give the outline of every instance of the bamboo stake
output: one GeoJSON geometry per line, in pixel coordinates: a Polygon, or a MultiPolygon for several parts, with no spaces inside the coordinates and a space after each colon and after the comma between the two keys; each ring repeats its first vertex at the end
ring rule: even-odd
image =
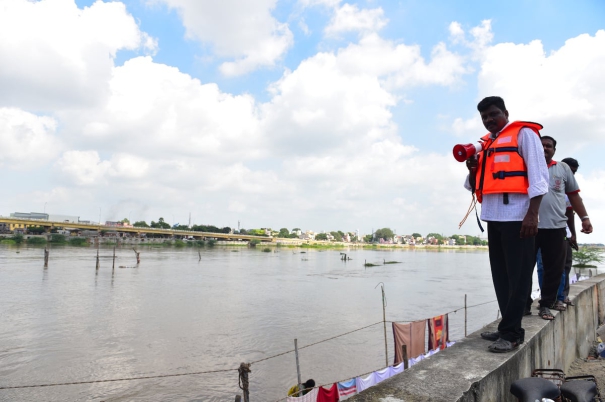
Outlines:
{"type": "Polygon", "coordinates": [[[465,321],[465,337],[467,337],[467,294],[466,293],[464,299],[464,303],[465,321]]]}
{"type": "Polygon", "coordinates": [[[297,343],[297,339],[295,339],[294,342],[295,349],[296,363],[297,374],[298,384],[299,394],[296,396],[301,396],[300,393],[302,390],[302,385],[300,369],[299,362],[299,357],[297,343]]]}

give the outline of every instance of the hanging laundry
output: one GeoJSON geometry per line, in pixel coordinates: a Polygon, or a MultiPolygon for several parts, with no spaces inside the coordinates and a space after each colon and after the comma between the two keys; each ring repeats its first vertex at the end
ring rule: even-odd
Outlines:
{"type": "Polygon", "coordinates": [[[391,372],[391,376],[398,374],[404,371],[404,364],[403,362],[395,366],[390,366],[389,368],[391,372]]]}
{"type": "Polygon", "coordinates": [[[317,402],[335,402],[339,401],[339,393],[337,384],[333,384],[333,386],[328,389],[322,387],[318,387],[317,402]]]}
{"type": "Polygon", "coordinates": [[[356,380],[355,378],[352,379],[344,382],[340,382],[337,384],[338,388],[338,392],[340,397],[347,397],[353,395],[357,393],[356,380]]]}
{"type": "Polygon", "coordinates": [[[457,342],[453,341],[450,341],[452,342],[447,342],[446,344],[448,348],[452,346],[457,342]]]}
{"type": "Polygon", "coordinates": [[[374,372],[366,376],[365,378],[359,377],[356,378],[356,382],[357,392],[361,392],[366,389],[376,384],[376,373],[374,372]]]}
{"type": "Polygon", "coordinates": [[[438,348],[443,350],[449,340],[448,314],[437,316],[427,320],[429,329],[428,344],[428,349],[433,350],[438,348]]]}
{"type": "Polygon", "coordinates": [[[402,345],[407,345],[407,349],[408,359],[417,357],[425,352],[425,320],[408,323],[392,323],[395,345],[395,355],[394,364],[397,364],[403,361],[402,352],[402,345]]]}
{"type": "Polygon", "coordinates": [[[300,397],[287,397],[286,401],[289,402],[316,402],[317,400],[318,392],[318,388],[314,388],[308,393],[307,394],[300,397]]]}
{"type": "Polygon", "coordinates": [[[391,377],[391,373],[390,366],[381,370],[374,372],[376,379],[376,383],[379,383],[391,377]]]}

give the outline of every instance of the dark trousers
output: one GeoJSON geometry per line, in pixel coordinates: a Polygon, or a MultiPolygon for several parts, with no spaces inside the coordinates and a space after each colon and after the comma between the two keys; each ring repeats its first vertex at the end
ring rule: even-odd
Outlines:
{"type": "Polygon", "coordinates": [[[563,294],[564,298],[568,298],[569,294],[570,275],[572,264],[572,249],[571,244],[568,240],[566,246],[566,255],[564,271],[565,271],[565,281],[564,285],[563,294]]]}
{"type": "Polygon", "coordinates": [[[535,238],[520,238],[521,221],[516,222],[488,222],[488,242],[490,262],[494,287],[500,310],[502,315],[502,319],[498,327],[501,338],[513,342],[518,341],[524,337],[524,330],[521,325],[527,297],[531,289],[531,279],[536,256],[535,247],[535,238]]]}
{"type": "Polygon", "coordinates": [[[566,231],[564,227],[560,229],[539,229],[535,242],[535,253],[539,248],[541,251],[544,270],[541,291],[541,295],[540,306],[551,308],[557,300],[557,295],[564,270],[567,251],[566,231]]]}

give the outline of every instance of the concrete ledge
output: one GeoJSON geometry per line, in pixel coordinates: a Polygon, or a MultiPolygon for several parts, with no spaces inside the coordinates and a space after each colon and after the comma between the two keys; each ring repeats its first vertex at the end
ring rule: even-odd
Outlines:
{"type": "Polygon", "coordinates": [[[525,341],[516,352],[504,354],[495,354],[487,351],[487,346],[491,343],[480,338],[480,332],[496,330],[498,321],[494,322],[435,355],[416,364],[404,372],[368,389],[349,399],[353,402],[379,401],[384,402],[448,401],[473,402],[502,401],[515,401],[509,391],[511,383],[517,379],[530,376],[532,371],[538,368],[561,369],[565,371],[576,358],[586,356],[592,344],[596,339],[596,332],[599,322],[603,322],[605,310],[605,274],[571,285],[570,297],[576,304],[565,312],[555,312],[555,321],[543,320],[535,314],[535,304],[532,308],[533,315],[524,318],[523,325],[526,331],[525,341]]]}

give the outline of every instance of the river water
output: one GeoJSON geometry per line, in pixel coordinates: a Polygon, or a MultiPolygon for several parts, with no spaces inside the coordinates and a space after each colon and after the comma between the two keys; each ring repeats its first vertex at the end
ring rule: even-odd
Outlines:
{"type": "MultiPolygon", "coordinates": [[[[116,270],[112,272],[111,248],[101,248],[101,268],[96,272],[94,248],[52,247],[49,268],[43,269],[43,250],[38,247],[0,246],[0,387],[99,380],[230,369],[293,349],[295,337],[300,347],[382,321],[382,303],[379,283],[384,283],[387,301],[386,320],[399,321],[423,319],[461,308],[468,293],[468,306],[495,300],[486,250],[373,250],[347,249],[351,261],[340,261],[340,250],[325,250],[278,248],[267,254],[260,249],[227,247],[201,248],[201,262],[196,248],[141,248],[141,265],[136,269],[133,250],[127,248],[117,250],[116,270]],[[401,262],[364,268],[364,261],[381,265],[385,260],[401,262]]],[[[239,392],[237,371],[141,380],[6,390],[0,390],[0,401],[232,401],[239,392]]],[[[383,323],[299,351],[303,381],[313,377],[318,384],[344,380],[385,366],[383,323]]],[[[251,401],[274,401],[286,396],[287,389],[297,382],[295,355],[290,353],[251,365],[250,381],[251,401]]],[[[498,306],[494,302],[468,309],[468,333],[496,319],[498,306]]],[[[451,341],[464,336],[464,311],[449,314],[451,341]]],[[[389,364],[394,355],[391,326],[387,323],[389,364]]]]}

